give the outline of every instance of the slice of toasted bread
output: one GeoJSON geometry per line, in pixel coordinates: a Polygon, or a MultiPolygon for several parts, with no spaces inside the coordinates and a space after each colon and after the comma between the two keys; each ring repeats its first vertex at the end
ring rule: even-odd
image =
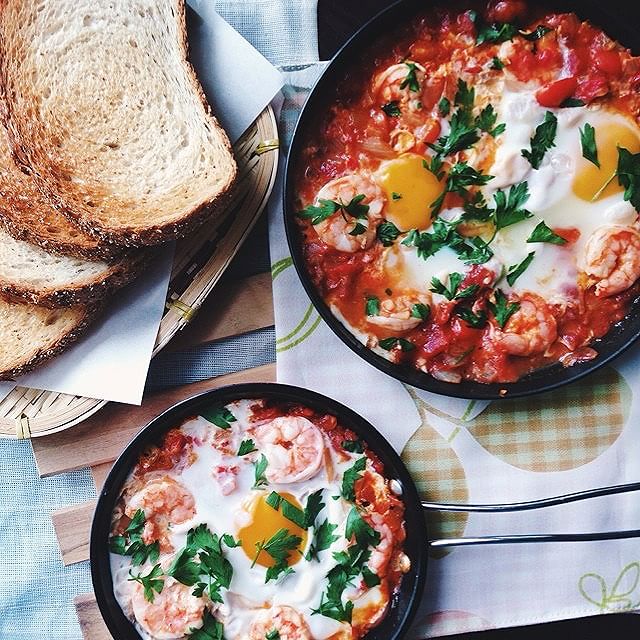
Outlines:
{"type": "Polygon", "coordinates": [[[40,191],[34,179],[18,166],[14,160],[5,127],[0,125],[0,221],[9,233],[19,240],[27,240],[48,250],[86,258],[105,258],[114,254],[119,248],[99,240],[82,230],[51,206],[49,201],[40,191]]]}
{"type": "Polygon", "coordinates": [[[60,211],[88,232],[125,247],[159,243],[187,232],[229,196],[237,171],[228,138],[211,113],[187,55],[184,0],[4,0],[0,3],[1,85],[7,104],[6,120],[15,156],[31,170],[39,185],[60,211]]]}
{"type": "Polygon", "coordinates": [[[0,330],[2,342],[0,353],[0,380],[12,379],[31,370],[44,361],[54,356],[77,338],[88,325],[98,311],[97,307],[82,305],[64,308],[54,309],[12,301],[0,297],[0,330]]]}
{"type": "Polygon", "coordinates": [[[41,248],[26,241],[17,240],[0,227],[0,293],[32,303],[47,306],[66,306],[84,303],[103,298],[106,294],[126,284],[139,273],[148,249],[139,250],[136,258],[126,257],[114,262],[96,261],[50,253],[41,248]]]}

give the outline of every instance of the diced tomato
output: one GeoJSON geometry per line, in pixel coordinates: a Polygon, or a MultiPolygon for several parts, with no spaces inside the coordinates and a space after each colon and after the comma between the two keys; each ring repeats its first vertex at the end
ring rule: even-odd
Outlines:
{"type": "Polygon", "coordinates": [[[567,99],[573,96],[578,86],[578,82],[576,77],[568,77],[549,83],[537,92],[536,96],[538,103],[542,106],[550,108],[557,108],[567,99]]]}
{"type": "Polygon", "coordinates": [[[441,125],[439,121],[434,119],[429,124],[422,141],[426,143],[432,143],[436,141],[440,135],[441,131],[441,125]]]}
{"type": "Polygon", "coordinates": [[[622,73],[622,65],[619,53],[614,50],[599,50],[591,53],[596,66],[602,72],[611,77],[619,77],[622,73]]]}
{"type": "Polygon", "coordinates": [[[559,236],[566,240],[570,244],[575,242],[579,239],[581,234],[580,230],[574,227],[568,228],[554,228],[553,231],[559,236]]]}
{"type": "Polygon", "coordinates": [[[603,74],[595,72],[583,81],[581,81],[576,93],[576,97],[588,103],[599,97],[607,95],[610,89],[609,81],[603,74]]]}
{"type": "Polygon", "coordinates": [[[461,347],[462,343],[469,342],[471,347],[483,330],[483,329],[474,328],[458,317],[454,316],[451,321],[450,329],[455,339],[456,346],[461,347]]]}

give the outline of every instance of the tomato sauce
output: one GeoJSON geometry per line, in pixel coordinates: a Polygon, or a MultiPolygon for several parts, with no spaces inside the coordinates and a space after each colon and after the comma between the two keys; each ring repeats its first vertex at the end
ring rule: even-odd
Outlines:
{"type": "MultiPolygon", "coordinates": [[[[536,97],[541,107],[558,108],[568,100],[585,105],[602,102],[637,119],[640,112],[640,60],[596,27],[570,14],[546,14],[532,3],[513,1],[452,3],[449,9],[432,9],[391,32],[361,57],[362,65],[347,72],[328,108],[325,118],[307,144],[296,176],[299,209],[315,201],[316,195],[325,183],[357,170],[375,170],[386,157],[398,157],[389,144],[391,129],[399,123],[414,131],[418,122],[424,127],[411,152],[424,155],[441,133],[438,112],[441,97],[455,93],[456,77],[437,71],[445,63],[465,74],[485,73],[488,64],[500,56],[502,42],[475,46],[480,23],[514,22],[522,33],[532,33],[541,24],[548,30],[539,38],[514,37],[507,43],[509,54],[503,64],[518,81],[537,85],[536,97]],[[406,59],[424,68],[424,84],[417,109],[404,111],[396,118],[386,117],[372,93],[372,80],[383,70],[406,59]]],[[[531,371],[563,360],[573,352],[594,356],[586,347],[627,315],[632,301],[640,295],[637,284],[619,295],[598,298],[589,284],[574,293],[571,305],[545,305],[557,327],[557,339],[541,353],[518,355],[508,353],[501,342],[495,340],[497,326],[489,313],[493,290],[484,284],[482,269],[473,268],[461,286],[477,285],[478,290],[472,301],[445,302],[430,310],[430,316],[416,328],[392,334],[403,338],[385,356],[393,362],[407,364],[445,381],[514,382],[531,371]],[[476,328],[462,318],[470,312],[489,320],[476,328]]],[[[309,220],[298,220],[308,274],[324,299],[371,347],[388,338],[391,332],[366,321],[365,306],[367,299],[393,293],[379,260],[384,248],[381,242],[352,253],[340,251],[324,243],[309,220]]],[[[571,227],[553,230],[570,245],[578,239],[579,232],[571,227]]],[[[456,194],[449,194],[445,203],[449,206],[463,202],[456,194]]]]}

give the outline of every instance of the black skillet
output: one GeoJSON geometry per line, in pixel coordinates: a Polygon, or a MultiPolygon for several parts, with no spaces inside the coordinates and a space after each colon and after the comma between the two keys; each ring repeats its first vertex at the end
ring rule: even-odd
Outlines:
{"type": "MultiPolygon", "coordinates": [[[[284,186],[284,207],[285,225],[290,251],[298,274],[307,293],[318,312],[338,337],[361,358],[388,375],[400,381],[425,390],[448,396],[472,399],[494,399],[522,397],[549,391],[578,380],[595,371],[618,356],[632,345],[640,335],[640,298],[635,300],[627,317],[612,328],[607,335],[592,344],[598,353],[596,359],[567,368],[559,364],[533,372],[515,383],[499,384],[483,384],[467,381],[456,384],[440,381],[427,374],[413,368],[394,364],[364,346],[333,314],[317,290],[308,274],[303,256],[299,230],[295,218],[297,212],[295,183],[296,169],[309,135],[316,132],[335,96],[335,88],[349,71],[357,74],[366,64],[368,49],[383,37],[387,37],[396,28],[408,24],[415,15],[438,3],[421,0],[401,0],[393,4],[364,25],[338,52],[319,79],[308,98],[298,120],[288,157],[284,186]]],[[[553,11],[572,12],[602,28],[613,38],[636,53],[640,53],[640,32],[637,25],[625,19],[625,13],[620,6],[596,0],[560,0],[552,2],[531,3],[535,6],[541,5],[553,11]]]]}
{"type": "Polygon", "coordinates": [[[156,418],[135,437],[118,459],[106,480],[98,501],[91,530],[90,551],[92,580],[97,602],[109,630],[116,640],[140,640],[139,633],[123,613],[114,596],[109,558],[109,539],[112,514],[124,483],[144,450],[149,446],[158,442],[167,430],[180,424],[182,420],[211,405],[225,404],[240,399],[264,399],[299,403],[319,411],[335,415],[342,426],[352,430],[367,443],[384,464],[386,477],[397,480],[402,488],[402,498],[406,508],[405,514],[407,535],[404,550],[411,561],[411,569],[403,578],[399,590],[387,615],[380,625],[366,635],[366,640],[399,640],[405,633],[419,604],[426,579],[427,555],[427,530],[418,492],[406,468],[397,453],[373,426],[353,411],[335,401],[309,390],[278,384],[250,383],[213,390],[179,403],[156,418]]]}

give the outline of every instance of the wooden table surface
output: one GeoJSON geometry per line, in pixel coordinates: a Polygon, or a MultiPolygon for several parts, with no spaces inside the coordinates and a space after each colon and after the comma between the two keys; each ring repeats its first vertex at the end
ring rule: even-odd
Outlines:
{"type": "MultiPolygon", "coordinates": [[[[544,637],[588,640],[592,638],[622,639],[636,637],[640,629],[640,615],[630,614],[612,614],[604,616],[600,616],[520,628],[451,636],[451,640],[470,638],[477,640],[539,640],[544,637]]],[[[369,18],[390,4],[390,0],[361,0],[348,2],[344,0],[318,0],[318,18],[320,53],[321,59],[330,59],[340,46],[369,18]]],[[[621,12],[628,8],[625,0],[609,0],[610,6],[619,5],[621,12]]],[[[638,14],[638,4],[634,9],[638,14]]],[[[636,22],[640,29],[640,21],[636,22]]]]}

